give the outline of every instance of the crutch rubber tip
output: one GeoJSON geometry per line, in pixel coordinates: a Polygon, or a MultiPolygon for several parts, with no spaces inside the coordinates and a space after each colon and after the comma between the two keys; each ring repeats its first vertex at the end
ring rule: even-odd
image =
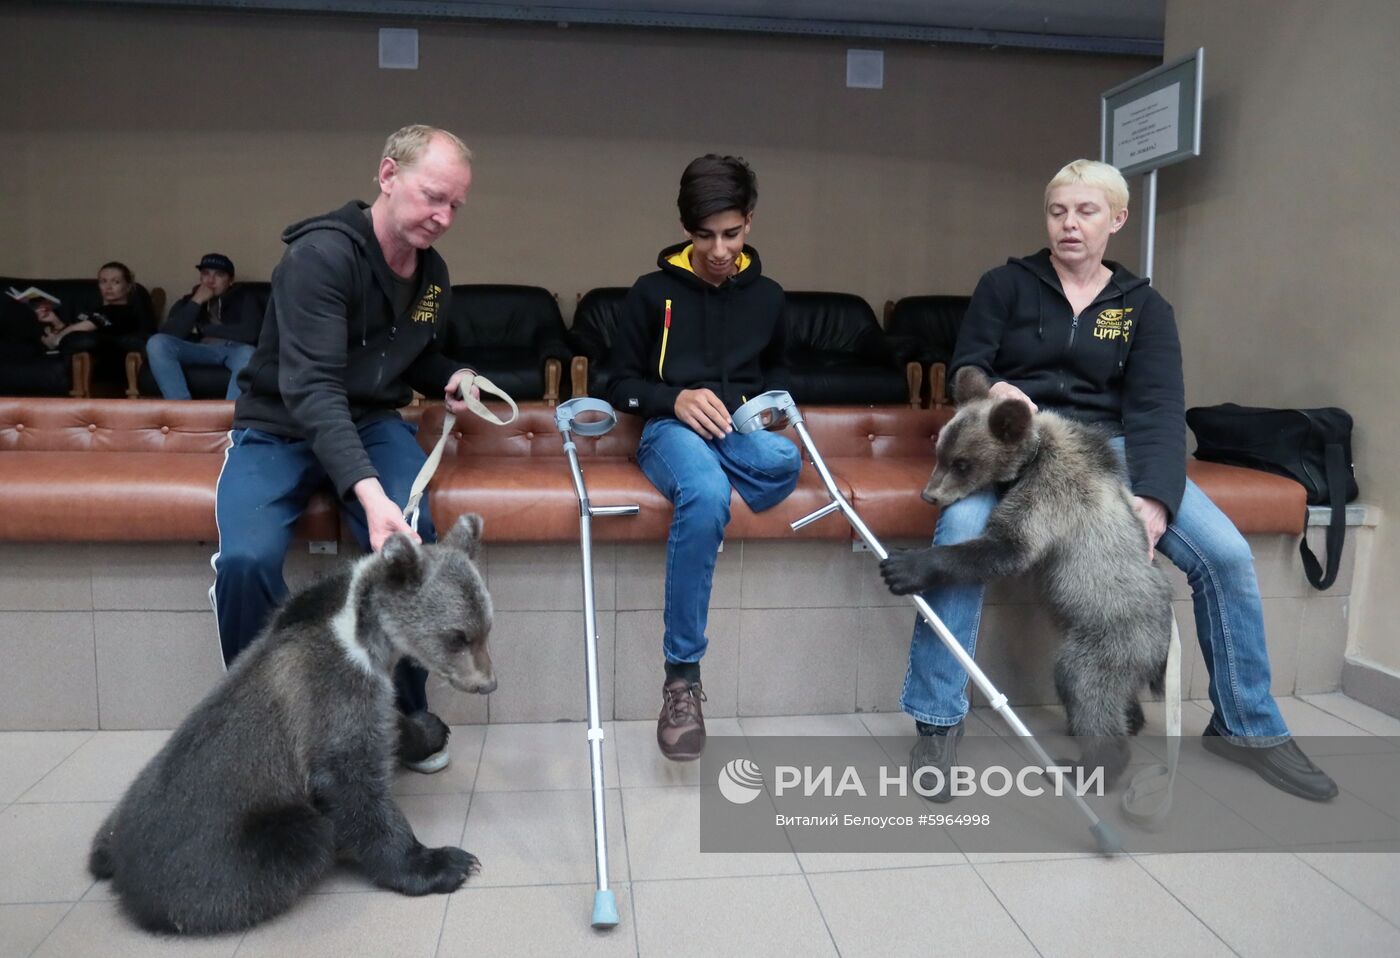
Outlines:
{"type": "Polygon", "coordinates": [[[1123,852],[1123,846],[1121,840],[1114,829],[1107,823],[1101,820],[1095,824],[1091,826],[1091,832],[1094,836],[1098,850],[1102,855],[1113,855],[1123,852]]]}
{"type": "Polygon", "coordinates": [[[591,925],[596,928],[610,928],[616,926],[619,921],[615,895],[611,889],[596,890],[591,925]]]}

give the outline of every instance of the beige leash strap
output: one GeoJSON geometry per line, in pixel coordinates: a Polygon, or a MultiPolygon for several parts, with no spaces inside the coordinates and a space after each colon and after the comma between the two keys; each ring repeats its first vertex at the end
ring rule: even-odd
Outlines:
{"type": "Polygon", "coordinates": [[[1167,759],[1165,764],[1153,765],[1135,774],[1121,797],[1121,805],[1124,816],[1133,823],[1142,826],[1151,826],[1160,823],[1170,811],[1172,800],[1172,790],[1179,760],[1182,730],[1182,715],[1180,661],[1181,656],[1179,632],[1176,617],[1173,612],[1165,678],[1164,703],[1167,759]]]}
{"type": "MultiPolygon", "coordinates": [[[[518,406],[510,396],[485,377],[475,373],[468,373],[459,383],[459,394],[471,411],[480,418],[499,426],[507,425],[518,418],[518,406]],[[508,403],[511,411],[509,419],[502,420],[470,392],[474,385],[481,393],[491,393],[508,403]]],[[[404,516],[410,527],[417,531],[419,501],[440,464],[446,442],[455,425],[455,417],[449,412],[444,416],[442,434],[413,482],[404,512],[404,516]]]]}

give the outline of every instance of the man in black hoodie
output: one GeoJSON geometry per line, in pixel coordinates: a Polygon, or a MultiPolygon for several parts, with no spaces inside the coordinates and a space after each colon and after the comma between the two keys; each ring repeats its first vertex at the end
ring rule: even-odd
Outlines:
{"type": "Polygon", "coordinates": [[[239,396],[238,374],[252,356],[259,336],[264,315],[254,296],[244,288],[234,284],[234,263],[224,254],[208,253],[197,264],[200,280],[191,292],[172,307],[160,331],[148,339],[145,348],[150,368],[163,397],[167,399],[191,399],[184,368],[188,366],[224,366],[230,373],[225,399],[235,399],[239,396]]]}
{"type": "MultiPolygon", "coordinates": [[[[226,666],[258,634],[273,608],[287,593],[281,567],[294,527],[312,492],[329,481],[362,548],[376,550],[396,531],[429,541],[436,539],[425,497],[415,532],[401,513],[425,456],[396,410],[411,401],[413,388],[426,395],[444,394],[450,415],[466,408],[456,393],[465,370],[438,352],[437,330],[451,288],[445,263],[431,245],[449,228],[472,183],[471,153],[459,138],[445,131],[415,124],[390,135],[377,171],[380,194],[371,207],[357,201],[288,227],[282,237],[288,248],[274,272],[265,328],[256,352],[241,374],[231,443],[217,489],[218,553],[214,556],[215,586],[211,589],[226,666]]],[[[418,771],[435,771],[447,764],[446,727],[426,710],[425,671],[405,664],[396,677],[399,707],[409,721],[401,724],[401,760],[418,771]]]]}
{"type": "Polygon", "coordinates": [[[608,394],[613,406],[647,418],[636,460],[651,481],[675,506],[667,545],[663,702],[657,730],[658,748],[670,760],[698,759],[705,742],[699,662],[708,647],[705,631],[715,561],[730,517],[731,485],[755,513],[778,504],[795,488],[802,462],[794,444],[767,431],[744,435],[734,432],[730,414],[747,400],[770,388],[783,388],[785,354],[782,287],[762,274],[757,252],[745,244],[757,198],[755,175],[742,159],[709,155],[693,160],[682,175],[678,201],[682,226],[690,241],[660,251],[657,271],[639,277],[625,300],[615,342],[618,373],[608,394]]]}

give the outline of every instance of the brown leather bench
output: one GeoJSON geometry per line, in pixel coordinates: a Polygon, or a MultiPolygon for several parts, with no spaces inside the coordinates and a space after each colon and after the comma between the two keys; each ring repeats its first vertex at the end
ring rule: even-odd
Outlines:
{"type": "MultiPolygon", "coordinates": [[[[578,535],[578,504],[551,408],[522,406],[519,420],[500,428],[468,414],[458,421],[431,489],[434,520],[443,529],[465,512],[482,513],[488,541],[570,541],[578,535]]],[[[803,411],[809,432],[841,489],[873,532],[880,538],[931,538],[939,512],[918,495],[931,472],[937,432],[954,415],[951,406],[922,409],[899,407],[811,407],[803,411]]],[[[594,522],[591,528],[597,541],[664,540],[672,509],[633,462],[643,422],[623,413],[614,429],[601,438],[575,437],[590,497],[595,505],[637,503],[640,515],[594,522]]],[[[1191,460],[1187,472],[1246,534],[1301,534],[1306,520],[1306,496],[1300,484],[1267,473],[1191,460]]],[[[732,495],[730,539],[776,539],[796,537],[835,540],[854,539],[854,532],[840,516],[829,516],[793,533],[788,524],[829,501],[814,469],[807,468],[792,496],[775,508],[755,516],[736,494],[732,495]]],[[[427,449],[440,437],[445,409],[439,405],[425,409],[418,440],[427,449]]]]}
{"type": "MultiPolygon", "coordinates": [[[[232,418],[232,402],[108,399],[0,398],[0,540],[31,542],[176,541],[215,541],[218,537],[215,516],[215,492],[232,418]]],[[[329,495],[316,494],[296,531],[300,539],[335,540],[339,531],[335,509],[329,495]]]]}
{"type": "MultiPolygon", "coordinates": [[[[217,536],[214,514],[215,491],[232,414],[231,402],[198,401],[0,398],[0,541],[213,541],[217,536]]],[[[434,520],[442,529],[468,510],[484,514],[489,542],[563,542],[577,539],[578,505],[551,407],[528,403],[515,423],[500,428],[468,415],[458,422],[431,490],[434,520]]],[[[934,438],[952,413],[947,407],[922,410],[902,407],[812,407],[804,411],[809,430],[842,489],[878,537],[927,539],[938,514],[918,497],[933,463],[934,438]]],[[[638,503],[640,515],[598,521],[592,526],[599,541],[663,540],[667,533],[671,509],[633,462],[642,422],[624,414],[615,430],[600,438],[576,438],[590,494],[594,504],[638,503]]],[[[1305,520],[1305,494],[1298,483],[1260,472],[1192,461],[1187,472],[1245,533],[1301,534],[1305,520]]],[[[829,516],[793,534],[787,524],[825,504],[828,498],[813,469],[807,468],[791,498],[757,516],[734,495],[730,538],[851,540],[853,532],[840,516],[829,516]]],[[[343,539],[330,491],[316,494],[296,533],[300,539],[343,539]]],[[[406,419],[422,418],[419,443],[429,449],[441,433],[444,410],[440,404],[404,409],[406,419]]]]}

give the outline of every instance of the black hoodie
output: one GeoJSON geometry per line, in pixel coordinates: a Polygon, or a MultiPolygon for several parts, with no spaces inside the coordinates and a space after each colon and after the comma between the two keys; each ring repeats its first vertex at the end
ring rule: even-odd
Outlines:
{"type": "Polygon", "coordinates": [[[689,264],[689,243],[664,248],[658,256],[658,270],[639,277],[625,298],[613,345],[617,373],[609,390],[609,401],[620,410],[650,418],[674,415],[675,400],[684,389],[710,388],[731,412],[766,389],[784,388],[786,335],[783,318],[784,294],[779,284],[762,275],[758,252],[745,245],[738,272],[716,287],[695,275],[689,264]]]}
{"type": "Polygon", "coordinates": [[[1171,306],[1144,280],[1113,261],[1104,261],[1113,274],[1105,288],[1078,317],[1074,316],[1046,248],[1028,258],[1010,258],[1005,266],[988,271],[978,284],[959,334],[949,373],[970,364],[1021,389],[1039,406],[1099,425],[1124,436],[1130,483],[1134,494],[1159,500],[1175,516],[1185,487],[1184,389],[1179,339],[1171,306]]]}
{"type": "Polygon", "coordinates": [[[451,290],[447,267],[438,253],[430,248],[420,253],[417,287],[408,310],[397,316],[392,305],[394,280],[363,204],[354,200],[338,210],[288,226],[282,237],[288,247],[273,273],[271,298],[257,349],[239,377],[242,394],[236,404],[234,428],[254,428],[292,439],[306,439],[343,499],[353,500],[352,486],[361,479],[378,476],[360,440],[356,427],[375,420],[397,417],[396,409],[410,402],[413,388],[426,395],[439,394],[460,364],[446,358],[437,350],[436,329],[451,290]]]}

